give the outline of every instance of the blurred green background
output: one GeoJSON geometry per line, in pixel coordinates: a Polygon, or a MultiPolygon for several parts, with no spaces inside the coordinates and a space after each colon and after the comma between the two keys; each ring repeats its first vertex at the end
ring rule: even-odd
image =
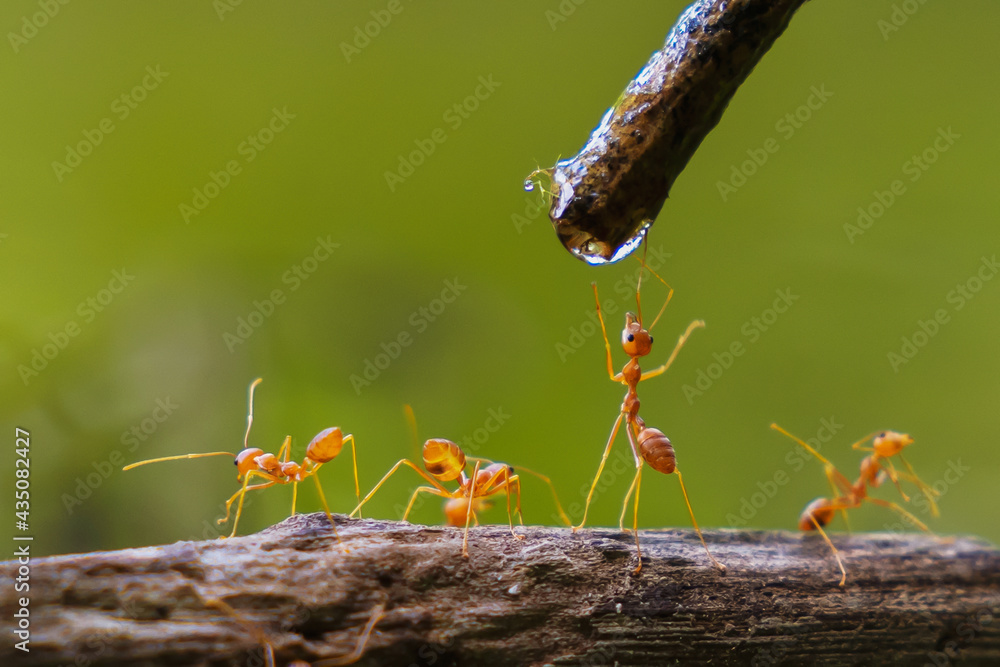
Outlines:
{"type": "MultiPolygon", "coordinates": [[[[297,459],[314,433],[334,424],[357,436],[361,486],[368,490],[398,458],[414,455],[401,405],[413,403],[422,437],[468,438],[470,452],[548,473],[568,506],[581,503],[624,392],[606,378],[600,334],[593,335],[591,280],[620,307],[608,326],[617,338],[637,262],[592,268],[569,256],[521,183],[528,172],[576,152],[625,85],[660,45],[687,1],[439,3],[374,2],[58,4],[55,16],[41,16],[46,4],[20,0],[4,3],[0,151],[2,316],[0,410],[8,428],[0,475],[4,507],[12,507],[14,426],[31,430],[31,529],[37,554],[102,550],[212,536],[220,503],[238,487],[227,458],[165,463],[122,473],[119,461],[241,447],[249,381],[262,375],[252,443],[273,450],[291,433],[297,459]],[[434,151],[392,188],[384,175],[440,128],[434,151]],[[352,381],[404,332],[410,341],[367,386],[352,381]],[[48,344],[52,358],[35,376],[24,372],[48,344]],[[460,286],[452,303],[437,302],[449,280],[460,286]],[[134,276],[122,290],[114,271],[134,276]],[[263,305],[277,289],[284,302],[263,305]],[[260,325],[239,331],[239,317],[260,325]]],[[[666,358],[677,336],[693,318],[706,319],[668,373],[640,386],[643,418],[671,436],[701,525],[793,529],[805,503],[828,490],[819,464],[789,455],[795,445],[767,428],[773,420],[808,439],[837,432],[823,450],[853,479],[860,457],[847,446],[873,429],[893,428],[916,437],[908,458],[925,479],[942,489],[940,520],[913,508],[936,531],[1000,538],[1000,526],[985,510],[997,501],[1000,280],[977,282],[982,260],[1000,252],[997,219],[999,7],[993,2],[940,3],[808,2],[749,79],[679,179],[650,236],[650,251],[670,254],[660,270],[677,291],[657,333],[651,367],[666,358]],[[897,178],[903,189],[861,235],[848,236],[860,206],[877,214],[897,178]],[[786,313],[768,315],[779,289],[798,297],[786,313]],[[778,147],[759,168],[742,164],[773,138],[778,147]],[[920,333],[938,309],[947,316],[931,338],[920,333]],[[950,129],[957,136],[938,154],[934,138],[950,129]],[[922,345],[902,364],[903,337],[922,345]],[[807,110],[814,86],[831,94],[807,110]],[[725,353],[735,341],[746,351],[728,363],[725,353]],[[909,162],[927,150],[925,169],[909,162]]],[[[647,527],[691,525],[675,479],[646,474],[639,523],[647,527]]],[[[632,461],[622,438],[610,460],[619,466],[593,504],[590,524],[616,524],[632,461]]],[[[290,487],[254,495],[240,525],[243,535],[279,521],[289,514],[290,487]]],[[[397,518],[418,478],[404,470],[372,500],[366,516],[397,518]]],[[[354,507],[348,456],[325,466],[320,476],[334,512],[354,507]]],[[[540,482],[526,480],[524,504],[528,523],[553,523],[551,500],[540,482]]],[[[851,515],[854,530],[891,529],[897,518],[872,505],[851,515]]],[[[441,503],[431,498],[413,514],[415,521],[439,523],[441,503]]],[[[320,509],[311,485],[301,488],[300,511],[320,509]]],[[[666,289],[652,282],[642,294],[658,308],[666,289]]],[[[14,533],[12,511],[3,519],[3,534],[14,533]]],[[[496,507],[483,520],[505,521],[496,507]]]]}

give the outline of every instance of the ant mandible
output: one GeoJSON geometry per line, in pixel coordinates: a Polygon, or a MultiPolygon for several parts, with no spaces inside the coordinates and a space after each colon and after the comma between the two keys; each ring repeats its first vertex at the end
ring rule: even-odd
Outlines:
{"type": "Polygon", "coordinates": [[[355,441],[352,434],[345,435],[339,427],[327,428],[317,434],[307,446],[302,465],[290,459],[291,436],[287,436],[276,455],[248,445],[248,440],[253,420],[253,404],[255,388],[262,382],[262,378],[257,378],[249,386],[248,415],[243,450],[238,454],[223,452],[198,453],[157,458],[138,462],[125,466],[123,472],[143,465],[165,461],[200,458],[214,456],[228,456],[233,458],[238,472],[238,481],[242,481],[242,487],[225,502],[226,515],[218,520],[219,525],[226,523],[229,519],[232,504],[239,499],[232,531],[229,537],[235,537],[246,493],[280,484],[293,484],[292,513],[295,514],[298,483],[310,477],[314,479],[318,494],[336,538],[346,553],[347,549],[342,543],[317,475],[322,465],[331,461],[339,454],[345,443],[350,442],[351,447],[356,497],[360,500],[355,441]],[[249,484],[254,477],[266,480],[259,484],[249,484]]]}
{"type": "Polygon", "coordinates": [[[637,387],[640,382],[662,374],[669,368],[693,331],[705,326],[702,320],[692,321],[679,339],[667,361],[663,365],[643,373],[638,360],[651,352],[653,338],[650,332],[662,316],[674,293],[673,289],[640,258],[641,265],[663,283],[669,290],[667,297],[657,316],[648,328],[644,328],[640,296],[641,272],[637,281],[636,292],[637,314],[627,312],[621,338],[623,350],[630,358],[620,373],[615,374],[610,346],[603,317],[596,283],[592,283],[593,291],[605,345],[608,375],[612,381],[625,385],[627,389],[625,397],[603,453],[599,467],[587,497],[582,521],[572,529],[579,530],[586,522],[588,508],[623,419],[626,423],[626,430],[636,465],[636,473],[624,501],[619,526],[622,531],[629,500],[634,491],[633,525],[638,562],[634,572],[641,572],[642,558],[639,543],[637,515],[643,460],[659,472],[666,474],[676,473],[694,527],[712,563],[724,574],[726,568],[716,560],[709,550],[695,518],[681,474],[676,465],[676,456],[669,438],[659,429],[648,427],[639,415],[640,402],[637,393],[637,387]]]}
{"type": "Polygon", "coordinates": [[[927,499],[933,516],[938,516],[939,512],[935,498],[939,493],[919,479],[912,467],[902,456],[903,449],[915,442],[910,435],[893,431],[880,431],[869,434],[852,445],[851,449],[872,452],[861,461],[859,477],[853,484],[827,459],[803,440],[791,434],[775,423],[771,423],[771,428],[789,437],[823,463],[825,473],[833,491],[834,498],[820,497],[809,503],[799,518],[798,528],[803,531],[817,530],[833,552],[842,575],[839,585],[844,586],[846,582],[846,571],[839,552],[823,529],[832,519],[835,512],[840,511],[847,522],[847,510],[860,507],[864,500],[888,508],[898,513],[923,531],[930,533],[929,528],[912,514],[894,502],[868,496],[868,487],[877,488],[889,477],[906,503],[910,500],[899,484],[900,479],[913,483],[927,499]],[[890,460],[895,455],[906,468],[907,472],[897,471],[890,460]],[[871,447],[864,446],[869,440],[873,441],[871,447]]]}
{"type": "MultiPolygon", "coordinates": [[[[516,513],[522,526],[520,478],[512,466],[477,457],[468,457],[456,443],[446,439],[434,438],[426,440],[422,448],[422,456],[425,472],[409,459],[402,459],[396,463],[364,498],[350,516],[355,514],[401,466],[406,465],[432,485],[415,488],[401,520],[406,521],[420,492],[429,493],[446,499],[444,511],[448,525],[455,527],[464,527],[462,556],[468,559],[468,535],[470,523],[474,521],[478,525],[477,511],[488,506],[487,498],[503,491],[506,495],[508,517],[511,534],[518,539],[525,537],[514,532],[510,498],[512,489],[516,497],[516,513]],[[449,490],[441,483],[455,481],[460,485],[453,491],[449,490]],[[466,475],[465,468],[469,460],[474,461],[472,476],[466,475]]],[[[571,523],[563,510],[550,478],[519,466],[519,471],[534,475],[550,486],[559,514],[567,526],[571,523]]],[[[414,442],[418,442],[415,416],[411,407],[407,404],[404,408],[414,442]]]]}

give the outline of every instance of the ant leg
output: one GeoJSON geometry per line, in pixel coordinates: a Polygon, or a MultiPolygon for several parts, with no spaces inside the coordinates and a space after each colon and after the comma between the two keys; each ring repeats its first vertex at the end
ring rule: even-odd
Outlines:
{"type": "MultiPolygon", "coordinates": [[[[226,509],[225,517],[217,519],[217,524],[221,525],[228,522],[232,503],[244,492],[241,486],[241,489],[237,491],[227,500],[225,505],[226,509]]],[[[247,486],[246,491],[251,491],[270,487],[277,483],[273,481],[257,485],[247,486]]]]}
{"type": "Polygon", "coordinates": [[[864,499],[880,506],[886,507],[898,513],[903,517],[912,523],[921,530],[933,535],[933,533],[925,524],[912,514],[897,504],[893,502],[871,497],[867,497],[864,499]]]}
{"type": "Polygon", "coordinates": [[[462,553],[463,558],[469,558],[468,545],[468,536],[470,521],[474,513],[473,510],[478,472],[480,468],[480,462],[476,461],[474,468],[473,473],[470,479],[469,498],[466,514],[466,520],[463,538],[462,553]]]}
{"type": "Polygon", "coordinates": [[[918,487],[929,503],[931,510],[932,516],[936,517],[940,515],[937,504],[935,500],[940,494],[932,487],[923,482],[916,474],[911,465],[904,459],[901,454],[897,454],[909,473],[898,473],[901,478],[911,482],[918,487]]]}
{"type": "Polygon", "coordinates": [[[250,471],[245,476],[242,488],[239,493],[239,500],[236,514],[234,518],[234,527],[229,537],[231,538],[235,537],[239,520],[242,510],[245,496],[247,489],[248,483],[254,471],[250,471]]]}
{"type": "Polygon", "coordinates": [[[636,476],[634,481],[635,485],[635,496],[633,514],[633,531],[635,540],[638,563],[632,574],[639,574],[642,567],[642,558],[637,525],[637,519],[641,480],[642,466],[641,463],[637,469],[636,476]]]}
{"type": "Polygon", "coordinates": [[[384,617],[385,608],[384,604],[378,604],[373,610],[365,626],[360,634],[356,645],[353,651],[345,656],[323,659],[312,663],[312,667],[341,667],[352,664],[358,661],[362,655],[375,625],[384,617]]]}
{"type": "MultiPolygon", "coordinates": [[[[290,452],[292,439],[290,435],[286,437],[278,451],[276,457],[283,463],[288,463],[290,459],[290,452]]],[[[296,512],[297,490],[297,482],[293,482],[293,492],[291,512],[290,516],[295,516],[296,512]]]]}
{"type": "Polygon", "coordinates": [[[857,441],[851,445],[852,450],[870,451],[875,452],[874,448],[870,447],[862,447],[866,442],[874,438],[874,437],[879,431],[874,432],[870,433],[863,438],[857,441]]]}
{"type": "Polygon", "coordinates": [[[407,459],[402,459],[396,463],[393,467],[376,485],[350,514],[351,517],[358,513],[363,505],[367,503],[376,491],[404,464],[411,468],[443,494],[443,497],[451,497],[451,494],[436,480],[432,478],[418,467],[411,461],[407,459]]]}
{"type": "Polygon", "coordinates": [[[320,499],[334,535],[345,554],[350,552],[349,550],[343,543],[336,528],[335,522],[329,507],[317,475],[312,474],[320,499]]]}
{"type": "Polygon", "coordinates": [[[623,410],[619,414],[615,422],[602,457],[598,470],[588,494],[585,504],[583,517],[580,524],[572,527],[574,532],[582,528],[585,523],[590,503],[602,472],[604,468],[612,446],[625,413],[623,410]]]}
{"type": "Polygon", "coordinates": [[[621,375],[616,375],[614,371],[611,348],[607,335],[601,307],[598,295],[598,291],[596,282],[592,282],[592,286],[594,294],[597,312],[601,326],[606,351],[607,371],[611,380],[617,382],[621,381],[621,375]]]}
{"type": "Polygon", "coordinates": [[[413,507],[414,504],[419,493],[424,492],[430,493],[447,498],[451,498],[450,494],[442,494],[437,488],[425,486],[421,486],[416,488],[407,506],[401,520],[405,522],[408,520],[408,516],[413,507]]]}
{"type": "Polygon", "coordinates": [[[292,440],[291,436],[286,436],[286,437],[278,451],[276,457],[283,462],[288,462],[290,455],[290,449],[292,440]]]}
{"type": "MultiPolygon", "coordinates": [[[[517,500],[516,510],[519,515],[519,521],[523,526],[523,516],[521,516],[520,491],[520,479],[516,474],[511,476],[509,466],[503,466],[482,483],[477,485],[475,491],[479,495],[474,497],[475,502],[486,502],[485,498],[502,490],[506,491],[507,510],[511,534],[518,539],[524,538],[514,532],[510,500],[510,487],[516,484],[517,500]]],[[[472,457],[478,465],[487,460],[476,457],[472,457]]]]}
{"type": "MultiPolygon", "coordinates": [[[[771,428],[785,435],[797,443],[807,451],[823,463],[827,472],[828,478],[834,480],[843,493],[848,494],[852,493],[852,486],[849,480],[841,473],[836,468],[831,462],[803,440],[793,435],[775,423],[771,423],[771,428]]],[[[838,492],[833,495],[839,495],[838,492]]]]}
{"type": "MultiPolygon", "coordinates": [[[[548,485],[550,489],[558,512],[562,521],[568,526],[572,526],[572,523],[564,511],[559,500],[556,490],[550,478],[534,471],[517,465],[516,469],[518,473],[525,472],[537,477],[548,485]]],[[[518,506],[518,512],[520,512],[520,499],[518,506]]]]}
{"type": "Polygon", "coordinates": [[[676,345],[666,363],[661,366],[641,374],[640,381],[642,381],[660,375],[666,371],[672,364],[689,337],[695,329],[704,327],[705,323],[701,320],[695,320],[689,324],[684,333],[680,336],[676,345]]]}
{"type": "Polygon", "coordinates": [[[808,516],[819,533],[827,544],[831,549],[836,559],[838,565],[842,573],[842,577],[839,583],[839,586],[844,587],[846,580],[846,571],[839,552],[834,545],[826,533],[810,511],[808,516]]]}
{"type": "MultiPolygon", "coordinates": [[[[899,482],[899,474],[889,459],[881,459],[885,462],[881,469],[885,474],[893,483],[897,490],[900,494],[904,502],[910,502],[910,496],[904,492],[899,482]]],[[[880,479],[876,478],[878,482],[884,481],[884,476],[880,479]]]]}
{"type": "MultiPolygon", "coordinates": [[[[824,471],[833,492],[832,497],[836,498],[841,493],[836,484],[836,469],[831,465],[824,465],[824,471]]],[[[847,511],[848,507],[840,507],[840,511],[845,523],[848,532],[851,532],[850,524],[847,511]]]]}
{"type": "Polygon", "coordinates": [[[636,475],[634,476],[623,502],[622,510],[619,521],[619,527],[620,531],[625,532],[624,525],[624,520],[627,513],[628,504],[639,478],[641,466],[637,466],[636,471],[636,475]]]}
{"type": "Polygon", "coordinates": [[[504,473],[505,481],[504,486],[506,493],[507,505],[507,509],[510,531],[513,537],[517,539],[524,539],[524,535],[520,535],[515,533],[512,521],[511,505],[510,500],[511,493],[510,489],[512,484],[517,484],[517,501],[516,508],[519,515],[519,522],[523,527],[523,516],[520,515],[521,510],[520,503],[520,486],[519,479],[516,475],[512,477],[508,477],[508,470],[504,467],[504,473]]]}
{"type": "Polygon", "coordinates": [[[636,474],[630,486],[623,503],[622,513],[620,517],[619,526],[620,530],[625,531],[623,524],[629,501],[634,488],[637,488],[643,461],[639,456],[636,441],[636,433],[639,427],[631,417],[626,424],[626,432],[634,457],[636,468],[636,474]]]}
{"type": "Polygon", "coordinates": [[[232,532],[229,537],[231,538],[235,537],[237,531],[238,523],[242,510],[244,500],[247,490],[254,488],[262,488],[283,482],[279,479],[267,473],[256,470],[251,470],[245,474],[243,485],[239,493],[239,500],[236,514],[234,518],[234,526],[232,532]],[[260,485],[256,485],[252,487],[248,486],[251,477],[260,477],[266,479],[269,483],[260,485]]]}
{"type": "MultiPolygon", "coordinates": [[[[352,453],[353,475],[354,475],[355,489],[357,499],[360,507],[361,502],[356,453],[356,446],[353,434],[349,434],[344,438],[344,442],[350,441],[352,453]]],[[[360,512],[358,518],[362,518],[360,512]]]]}
{"type": "Polygon", "coordinates": [[[676,467],[674,471],[677,475],[685,502],[691,518],[693,526],[697,533],[702,544],[711,561],[722,574],[726,572],[725,566],[718,562],[711,553],[708,548],[694,515],[693,511],[685,485],[684,486],[682,475],[676,467]]]}
{"type": "Polygon", "coordinates": [[[519,522],[522,527],[526,524],[524,524],[521,502],[521,483],[519,475],[516,475],[512,478],[516,485],[516,490],[517,498],[515,511],[519,518],[519,522]]]}

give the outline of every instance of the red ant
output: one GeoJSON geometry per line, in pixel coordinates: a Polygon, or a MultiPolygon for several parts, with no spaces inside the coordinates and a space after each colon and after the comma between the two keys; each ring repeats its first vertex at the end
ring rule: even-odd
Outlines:
{"type": "Polygon", "coordinates": [[[629,500],[634,490],[633,529],[635,537],[638,561],[634,573],[641,572],[642,559],[637,526],[637,516],[643,460],[659,472],[666,474],[676,473],[694,527],[711,561],[723,573],[726,568],[716,560],[709,550],[695,518],[681,474],[676,465],[676,456],[670,440],[662,431],[647,426],[639,415],[640,402],[637,393],[637,387],[640,382],[662,374],[669,368],[693,331],[705,326],[702,320],[692,321],[679,339],[668,360],[663,365],[643,373],[638,360],[651,352],[653,338],[650,332],[663,314],[675,291],[641,259],[641,264],[670,290],[658,314],[648,329],[644,328],[640,298],[641,272],[637,281],[636,294],[637,314],[627,313],[621,339],[623,350],[630,358],[620,373],[615,375],[610,344],[607,335],[596,284],[592,286],[605,344],[608,374],[611,380],[626,386],[627,392],[603,453],[599,467],[587,497],[582,520],[573,530],[578,530],[585,524],[589,505],[622,421],[626,421],[626,431],[635,461],[636,473],[625,499],[619,524],[622,530],[629,500]]]}
{"type": "Polygon", "coordinates": [[[222,525],[228,521],[232,504],[239,499],[232,532],[228,537],[235,537],[246,492],[267,488],[276,484],[293,484],[292,511],[295,515],[298,483],[310,477],[314,479],[319,496],[335,536],[342,547],[347,552],[340,538],[317,475],[322,465],[331,461],[339,454],[346,442],[351,444],[356,497],[360,500],[354,435],[344,435],[339,427],[328,428],[317,434],[307,446],[302,465],[290,459],[291,435],[286,437],[277,454],[266,453],[261,449],[248,447],[248,440],[253,420],[253,401],[255,388],[262,382],[262,378],[258,378],[249,385],[249,404],[246,430],[243,450],[238,454],[227,452],[198,453],[165,457],[141,461],[123,467],[124,471],[151,463],[225,455],[233,458],[238,472],[238,481],[242,481],[242,487],[226,501],[226,515],[217,522],[222,525]],[[264,479],[264,483],[249,485],[251,478],[264,479]]]}
{"type": "MultiPolygon", "coordinates": [[[[489,506],[487,498],[503,491],[507,498],[507,510],[511,534],[518,539],[525,537],[514,532],[510,499],[512,489],[516,497],[516,513],[522,526],[523,518],[521,507],[520,478],[512,466],[477,457],[468,457],[456,443],[446,439],[433,438],[426,441],[422,449],[422,456],[425,472],[409,459],[402,459],[395,464],[365,497],[351,514],[352,517],[400,467],[405,465],[411,468],[432,486],[419,486],[413,493],[401,520],[406,521],[420,492],[429,493],[446,499],[444,511],[448,525],[464,528],[462,556],[468,558],[468,533],[470,524],[473,520],[478,525],[477,512],[489,506]],[[458,480],[459,486],[453,492],[446,488],[442,483],[458,480]],[[467,459],[475,461],[471,477],[465,474],[467,459]]],[[[534,475],[546,483],[552,492],[558,512],[568,526],[570,522],[562,507],[550,479],[538,473],[519,467],[519,471],[534,475]]],[[[404,407],[415,445],[418,441],[415,416],[410,405],[404,407]]]]}
{"type": "Polygon", "coordinates": [[[852,445],[852,449],[873,452],[861,461],[859,478],[852,484],[830,461],[801,439],[791,434],[773,422],[771,428],[789,437],[824,464],[824,470],[834,494],[834,499],[821,497],[810,502],[800,516],[798,526],[801,531],[817,530],[834,554],[842,574],[839,585],[844,587],[846,580],[846,571],[838,551],[823,528],[831,521],[835,512],[840,511],[847,522],[847,510],[859,507],[866,501],[888,508],[898,513],[923,531],[931,532],[927,526],[912,514],[893,502],[868,496],[868,487],[877,488],[888,478],[893,482],[905,502],[910,500],[899,484],[900,478],[916,485],[929,502],[933,517],[940,515],[934,499],[939,493],[919,479],[912,467],[902,456],[902,450],[915,442],[908,434],[891,431],[879,431],[866,436],[852,445]],[[896,470],[890,459],[896,455],[906,468],[907,473],[896,470]],[[873,441],[871,447],[862,446],[869,440],[873,441]]]}

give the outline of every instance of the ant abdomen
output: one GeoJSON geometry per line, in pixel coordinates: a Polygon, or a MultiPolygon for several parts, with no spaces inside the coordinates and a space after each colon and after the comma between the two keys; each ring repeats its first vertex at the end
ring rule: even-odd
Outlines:
{"type": "Polygon", "coordinates": [[[654,469],[665,474],[672,474],[676,468],[676,456],[669,438],[660,430],[653,428],[644,428],[637,434],[637,439],[641,456],[654,469]]]}
{"type": "Polygon", "coordinates": [[[803,531],[808,531],[815,530],[817,526],[826,526],[832,519],[834,515],[834,510],[829,499],[820,497],[814,500],[807,506],[800,517],[798,528],[803,531]]]}
{"type": "Polygon", "coordinates": [[[341,452],[344,442],[344,437],[340,428],[336,427],[331,427],[319,432],[307,446],[306,454],[307,458],[318,463],[326,463],[334,459],[341,452]]]}
{"type": "Polygon", "coordinates": [[[457,479],[464,470],[466,462],[465,454],[457,444],[449,440],[443,439],[430,439],[425,442],[422,452],[425,467],[429,473],[441,481],[445,482],[457,479]]]}

